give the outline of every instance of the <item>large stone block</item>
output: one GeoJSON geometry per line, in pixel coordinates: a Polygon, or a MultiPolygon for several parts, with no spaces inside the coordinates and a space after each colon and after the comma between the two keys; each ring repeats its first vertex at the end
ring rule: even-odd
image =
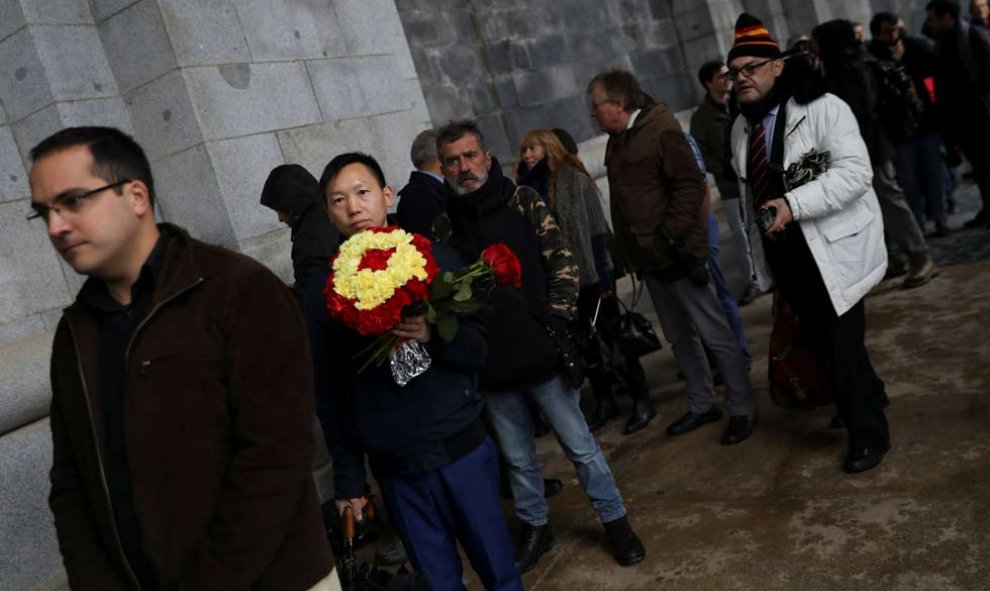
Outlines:
{"type": "Polygon", "coordinates": [[[129,134],[134,134],[128,111],[119,95],[114,97],[66,102],[59,102],[55,104],[60,115],[62,127],[79,126],[100,126],[115,127],[129,134]]]}
{"type": "Polygon", "coordinates": [[[22,161],[26,164],[30,163],[29,153],[32,148],[44,139],[62,128],[61,117],[55,104],[50,105],[11,125],[13,133],[22,161]]]}
{"type": "Polygon", "coordinates": [[[24,10],[24,18],[28,24],[93,24],[93,18],[86,0],[20,0],[24,10]]]}
{"type": "Polygon", "coordinates": [[[0,283],[3,287],[3,296],[0,300],[0,323],[15,321],[39,312],[66,305],[71,299],[59,262],[59,258],[49,242],[44,224],[41,220],[28,221],[25,217],[29,210],[26,199],[0,204],[0,227],[4,228],[0,235],[0,283]]]}
{"type": "Polygon", "coordinates": [[[400,79],[397,69],[397,60],[391,55],[315,61],[306,64],[324,120],[337,120],[397,111],[405,109],[405,98],[394,87],[395,82],[400,79]]]}
{"type": "Polygon", "coordinates": [[[472,106],[461,98],[456,87],[452,85],[429,84],[423,83],[423,91],[431,118],[435,125],[442,125],[451,120],[469,118],[475,115],[472,106]]]}
{"type": "Polygon", "coordinates": [[[412,113],[414,119],[423,127],[431,127],[431,122],[430,115],[419,79],[406,79],[403,84],[406,90],[404,95],[408,103],[409,109],[412,113]]]}
{"type": "Polygon", "coordinates": [[[3,588],[13,590],[64,589],[65,577],[55,536],[54,523],[47,505],[48,473],[52,463],[50,427],[46,418],[0,438],[0,474],[4,474],[0,501],[5,509],[0,514],[0,531],[4,532],[0,557],[0,570],[3,574],[3,588]]]}
{"type": "Polygon", "coordinates": [[[126,95],[126,102],[130,109],[132,122],[138,139],[152,161],[189,148],[202,142],[203,136],[181,71],[177,69],[166,75],[126,95]]]}
{"type": "Polygon", "coordinates": [[[295,280],[291,258],[291,237],[289,228],[281,224],[281,227],[263,235],[243,241],[239,244],[240,252],[264,264],[284,282],[290,284],[295,280]]]}
{"type": "Polygon", "coordinates": [[[0,427],[0,434],[5,434],[44,417],[48,414],[51,397],[49,372],[51,353],[52,335],[43,331],[40,319],[35,316],[31,318],[37,322],[35,333],[8,344],[0,345],[0,427]]]}
{"type": "Polygon", "coordinates": [[[15,0],[5,0],[0,3],[0,40],[10,35],[25,25],[24,13],[19,1],[15,0]]]}
{"type": "Polygon", "coordinates": [[[543,127],[553,128],[558,127],[566,130],[574,137],[588,137],[598,134],[597,127],[590,117],[586,99],[584,95],[578,95],[555,100],[545,104],[543,108],[548,118],[543,127]]]}
{"type": "Polygon", "coordinates": [[[96,28],[92,26],[51,26],[29,27],[37,48],[38,55],[45,67],[46,75],[54,100],[75,100],[115,96],[117,92],[116,84],[96,28]]]}
{"type": "Polygon", "coordinates": [[[27,180],[27,174],[15,142],[11,128],[0,124],[0,202],[7,202],[25,198],[30,194],[27,180]]]}
{"type": "Polygon", "coordinates": [[[236,248],[236,238],[225,206],[208,151],[204,145],[199,145],[153,163],[159,205],[163,220],[175,223],[187,229],[192,236],[209,243],[222,245],[229,248],[236,248]]]}
{"type": "Polygon", "coordinates": [[[240,64],[182,69],[188,91],[205,139],[221,139],[316,123],[321,117],[304,65],[296,62],[260,64],[240,64]]]}
{"type": "Polygon", "coordinates": [[[331,4],[336,15],[348,55],[358,56],[382,54],[381,38],[390,37],[402,32],[402,25],[393,0],[336,0],[331,4]]]}
{"type": "Polygon", "coordinates": [[[273,168],[284,163],[283,157],[276,136],[270,133],[209,142],[205,145],[211,159],[226,210],[236,238],[239,244],[277,229],[280,224],[272,210],[260,204],[261,192],[268,175],[273,168]]]}
{"type": "Polygon", "coordinates": [[[583,92],[587,82],[583,79],[588,76],[583,64],[565,64],[533,72],[518,72],[514,74],[518,96],[522,105],[535,105],[546,101],[565,97],[583,92]]]}
{"type": "Polygon", "coordinates": [[[177,61],[180,66],[196,66],[245,62],[251,61],[247,44],[232,2],[228,0],[158,0],[159,5],[174,49],[177,61]]]}
{"type": "Polygon", "coordinates": [[[92,9],[93,15],[97,22],[110,17],[120,11],[135,3],[140,0],[88,0],[92,9]]]}
{"type": "Polygon", "coordinates": [[[268,0],[244,0],[235,5],[253,61],[278,61],[290,59],[317,59],[342,56],[345,52],[344,38],[330,3],[325,0],[297,0],[290,2],[272,2],[268,0]]]}
{"type": "MultiPolygon", "coordinates": [[[[41,314],[33,314],[33,315],[6,323],[0,324],[0,349],[4,346],[30,337],[46,330],[44,319],[41,314]]],[[[5,414],[0,413],[0,422],[6,420],[5,414]]]]}
{"type": "Polygon", "coordinates": [[[374,147],[371,153],[378,159],[384,170],[388,181],[397,191],[404,185],[413,167],[410,158],[410,148],[415,137],[426,127],[417,122],[410,111],[401,111],[367,118],[374,141],[374,147]]]}
{"type": "Polygon", "coordinates": [[[344,152],[357,151],[373,153],[376,147],[375,138],[369,127],[367,120],[362,118],[324,123],[279,131],[277,135],[285,162],[298,164],[304,167],[318,179],[327,163],[334,157],[344,152]]]}
{"type": "Polygon", "coordinates": [[[108,59],[116,78],[120,92],[125,94],[131,90],[163,75],[176,67],[176,60],[164,21],[156,0],[142,0],[107,19],[100,24],[99,30],[108,59]]]}
{"type": "Polygon", "coordinates": [[[0,100],[3,104],[10,121],[17,121],[53,102],[52,91],[43,65],[30,30],[25,27],[0,42],[0,100]]]}

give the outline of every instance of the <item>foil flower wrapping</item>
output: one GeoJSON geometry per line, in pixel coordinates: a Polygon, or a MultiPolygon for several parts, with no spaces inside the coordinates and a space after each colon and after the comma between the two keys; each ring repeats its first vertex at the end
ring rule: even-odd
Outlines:
{"type": "Polygon", "coordinates": [[[425,348],[416,340],[407,340],[397,347],[390,357],[390,366],[393,377],[398,385],[405,386],[409,381],[425,372],[431,365],[432,360],[425,348]]]}

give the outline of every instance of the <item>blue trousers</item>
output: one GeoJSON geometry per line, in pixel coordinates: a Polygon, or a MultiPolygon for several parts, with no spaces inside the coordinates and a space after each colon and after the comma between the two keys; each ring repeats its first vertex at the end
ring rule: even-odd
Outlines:
{"type": "MultiPolygon", "coordinates": [[[[718,223],[714,213],[709,213],[709,268],[717,296],[724,311],[730,327],[749,365],[751,358],[736,299],[728,287],[727,282],[720,267],[719,260],[720,240],[718,223]]],[[[726,207],[735,207],[736,203],[729,203],[726,207]]]]}
{"type": "Polygon", "coordinates": [[[594,509],[604,524],[623,517],[626,512],[621,496],[607,462],[579,407],[580,393],[558,376],[518,391],[486,393],[486,404],[503,454],[510,468],[509,476],[517,515],[523,522],[537,527],[548,522],[549,506],[544,496],[544,483],[534,441],[534,430],[526,400],[534,402],[544,415],[566,456],[576,468],[578,477],[594,509]]]}
{"type": "Polygon", "coordinates": [[[457,548],[458,541],[486,589],[490,591],[523,591],[521,579],[514,562],[514,550],[499,503],[498,492],[499,471],[495,445],[487,438],[479,447],[450,465],[416,477],[377,477],[390,516],[402,540],[414,568],[427,577],[433,591],[460,591],[465,589],[462,579],[463,571],[457,548]]]}

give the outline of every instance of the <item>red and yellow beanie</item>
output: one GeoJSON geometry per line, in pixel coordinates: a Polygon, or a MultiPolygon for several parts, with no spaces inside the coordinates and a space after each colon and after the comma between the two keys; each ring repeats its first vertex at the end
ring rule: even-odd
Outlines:
{"type": "Polygon", "coordinates": [[[747,13],[743,13],[738,17],[735,27],[735,40],[727,58],[727,63],[738,57],[747,56],[770,58],[781,58],[781,52],[776,41],[772,38],[768,29],[759,19],[747,13]]]}

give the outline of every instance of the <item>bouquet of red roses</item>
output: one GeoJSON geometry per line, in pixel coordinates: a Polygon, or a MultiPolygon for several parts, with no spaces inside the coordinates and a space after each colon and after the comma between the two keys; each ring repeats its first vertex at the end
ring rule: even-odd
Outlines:
{"type": "Polygon", "coordinates": [[[457,335],[457,314],[482,310],[488,306],[488,294],[494,286],[521,286],[521,269],[516,255],[505,244],[494,244],[485,249],[478,261],[455,272],[440,272],[433,258],[430,241],[420,235],[407,232],[395,226],[372,228],[346,239],[331,263],[332,271],[324,290],[328,310],[331,316],[364,335],[376,335],[378,339],[354,357],[367,356],[359,371],[392,357],[392,373],[401,386],[427,369],[430,358],[418,342],[402,342],[390,332],[405,317],[424,315],[444,341],[449,342],[457,335]]]}

